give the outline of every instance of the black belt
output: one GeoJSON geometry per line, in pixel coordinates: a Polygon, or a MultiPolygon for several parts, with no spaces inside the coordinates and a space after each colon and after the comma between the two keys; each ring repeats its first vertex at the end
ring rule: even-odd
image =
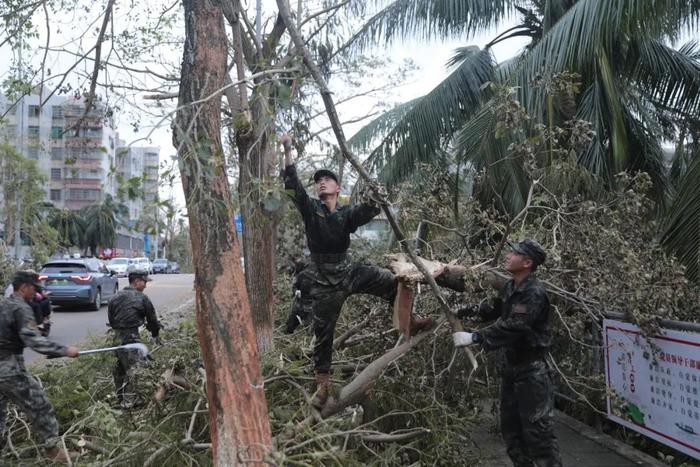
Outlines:
{"type": "Polygon", "coordinates": [[[343,261],[347,259],[347,255],[344,251],[343,253],[319,254],[321,253],[311,253],[310,258],[316,263],[338,263],[343,261]]]}

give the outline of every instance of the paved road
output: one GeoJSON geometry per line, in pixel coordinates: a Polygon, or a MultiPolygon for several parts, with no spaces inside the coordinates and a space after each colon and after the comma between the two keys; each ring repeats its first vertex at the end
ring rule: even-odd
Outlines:
{"type": "MultiPolygon", "coordinates": [[[[88,336],[103,334],[107,329],[107,307],[105,303],[99,311],[89,311],[85,309],[73,309],[55,308],[52,314],[52,328],[49,338],[59,343],[66,344],[80,345],[88,336]]],[[[194,276],[190,274],[177,274],[173,275],[152,275],[153,281],[148,284],[145,292],[153,303],[159,315],[164,315],[169,308],[177,307],[192,295],[192,291],[194,276]]],[[[25,358],[27,362],[44,357],[29,349],[25,349],[25,358]]],[[[118,281],[120,289],[128,285],[127,280],[123,278],[118,281]]]]}

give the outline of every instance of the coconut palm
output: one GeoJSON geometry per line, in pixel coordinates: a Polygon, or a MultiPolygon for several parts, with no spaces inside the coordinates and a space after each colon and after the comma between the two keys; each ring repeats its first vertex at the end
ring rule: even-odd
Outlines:
{"type": "MultiPolygon", "coordinates": [[[[416,163],[434,160],[437,150],[457,141],[457,155],[481,169],[502,158],[508,141],[493,141],[497,119],[487,108],[491,102],[484,81],[491,80],[515,88],[533,122],[548,122],[562,117],[562,110],[554,107],[547,90],[532,87],[533,80],[551,77],[563,72],[575,72],[581,76],[581,93],[575,98],[576,117],[592,122],[597,137],[579,157],[579,162],[606,183],[612,183],[615,174],[623,170],[646,170],[653,177],[659,202],[667,191],[660,141],[673,135],[676,119],[697,113],[700,108],[700,49],[692,42],[675,49],[666,44],[697,24],[700,17],[700,2],[676,0],[665,2],[649,2],[645,0],[543,0],[539,1],[431,0],[420,2],[395,0],[374,15],[351,41],[350,47],[363,47],[371,43],[418,36],[425,39],[456,37],[492,29],[515,15],[521,16],[519,24],[500,33],[481,52],[470,46],[457,50],[452,60],[456,70],[429,94],[399,109],[404,115],[383,137],[382,142],[370,154],[369,163],[388,182],[400,180],[411,172],[416,163]],[[491,59],[491,46],[515,36],[527,36],[532,41],[517,57],[496,66],[491,59]],[[456,80],[459,74],[476,78],[456,80]]],[[[359,147],[377,136],[377,132],[364,132],[355,141],[359,147]]],[[[510,196],[513,211],[518,209],[525,192],[520,187],[520,197],[510,196]]],[[[503,170],[514,170],[513,166],[502,164],[503,170]]]]}
{"type": "MultiPolygon", "coordinates": [[[[485,80],[512,89],[534,124],[556,125],[572,117],[590,122],[596,136],[578,156],[578,162],[604,187],[615,184],[615,175],[622,171],[645,171],[653,178],[653,194],[660,210],[678,193],[664,241],[679,251],[695,251],[696,262],[700,231],[680,222],[679,212],[688,207],[700,188],[700,171],[687,169],[682,188],[677,191],[670,183],[660,141],[674,139],[685,122],[698,120],[700,113],[700,49],[694,41],[676,47],[670,46],[685,33],[697,31],[700,14],[700,0],[670,0],[662,2],[643,0],[433,0],[420,1],[396,0],[385,3],[352,39],[347,49],[361,49],[373,44],[408,38],[458,38],[492,30],[517,17],[518,23],[496,35],[482,50],[466,47],[456,51],[451,62],[456,70],[430,93],[399,108],[394,114],[395,125],[385,125],[393,116],[383,117],[385,124],[372,124],[351,140],[357,149],[367,148],[381,136],[381,142],[368,153],[368,165],[389,184],[406,178],[420,161],[444,164],[444,152],[476,169],[488,168],[485,183],[500,196],[509,211],[517,212],[525,202],[529,181],[520,161],[508,158],[512,139],[498,134],[499,115],[494,113],[495,99],[485,80]],[[557,99],[547,86],[533,86],[533,82],[548,83],[562,73],[576,73],[580,78],[580,91],[569,101],[557,99]],[[518,36],[531,39],[518,56],[498,65],[489,60],[492,45],[518,36]],[[476,75],[480,79],[462,80],[454,87],[455,73],[476,75]]],[[[353,2],[354,9],[365,11],[377,2],[353,2]]]]}
{"type": "Polygon", "coordinates": [[[65,208],[63,209],[55,209],[50,212],[48,220],[49,225],[57,231],[58,235],[58,242],[60,247],[65,250],[71,247],[79,247],[83,246],[83,242],[85,230],[85,221],[78,212],[65,208]]]}
{"type": "Polygon", "coordinates": [[[124,220],[128,217],[128,208],[122,203],[115,202],[111,195],[106,195],[103,202],[87,206],[81,210],[81,214],[85,220],[85,228],[84,241],[85,247],[90,249],[92,255],[95,256],[99,247],[113,247],[116,243],[118,227],[127,225],[124,220]]]}

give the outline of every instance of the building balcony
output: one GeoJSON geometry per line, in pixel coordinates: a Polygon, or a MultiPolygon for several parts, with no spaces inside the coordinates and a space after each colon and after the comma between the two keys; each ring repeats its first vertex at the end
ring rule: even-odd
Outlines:
{"type": "Polygon", "coordinates": [[[103,161],[100,159],[77,158],[71,160],[70,157],[66,158],[71,162],[65,164],[67,167],[79,169],[101,169],[103,161]]]}
{"type": "Polygon", "coordinates": [[[64,134],[64,144],[66,148],[98,148],[103,146],[102,137],[69,137],[70,131],[64,134]]]}
{"type": "Polygon", "coordinates": [[[100,189],[102,185],[102,179],[77,178],[64,178],[64,186],[68,187],[91,188],[100,189]]]}

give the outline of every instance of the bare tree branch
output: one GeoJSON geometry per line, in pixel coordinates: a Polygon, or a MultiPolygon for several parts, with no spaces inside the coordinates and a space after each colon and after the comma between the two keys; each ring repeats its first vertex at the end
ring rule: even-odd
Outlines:
{"type": "MultiPolygon", "coordinates": [[[[95,100],[97,81],[99,74],[101,52],[106,30],[109,23],[115,1],[116,0],[108,0],[108,2],[102,24],[98,36],[95,47],[95,56],[90,88],[85,104],[85,109],[83,114],[72,127],[76,129],[75,136],[79,136],[80,126],[87,116],[91,109],[95,100]]],[[[64,133],[68,130],[69,129],[65,129],[64,133]]]]}

